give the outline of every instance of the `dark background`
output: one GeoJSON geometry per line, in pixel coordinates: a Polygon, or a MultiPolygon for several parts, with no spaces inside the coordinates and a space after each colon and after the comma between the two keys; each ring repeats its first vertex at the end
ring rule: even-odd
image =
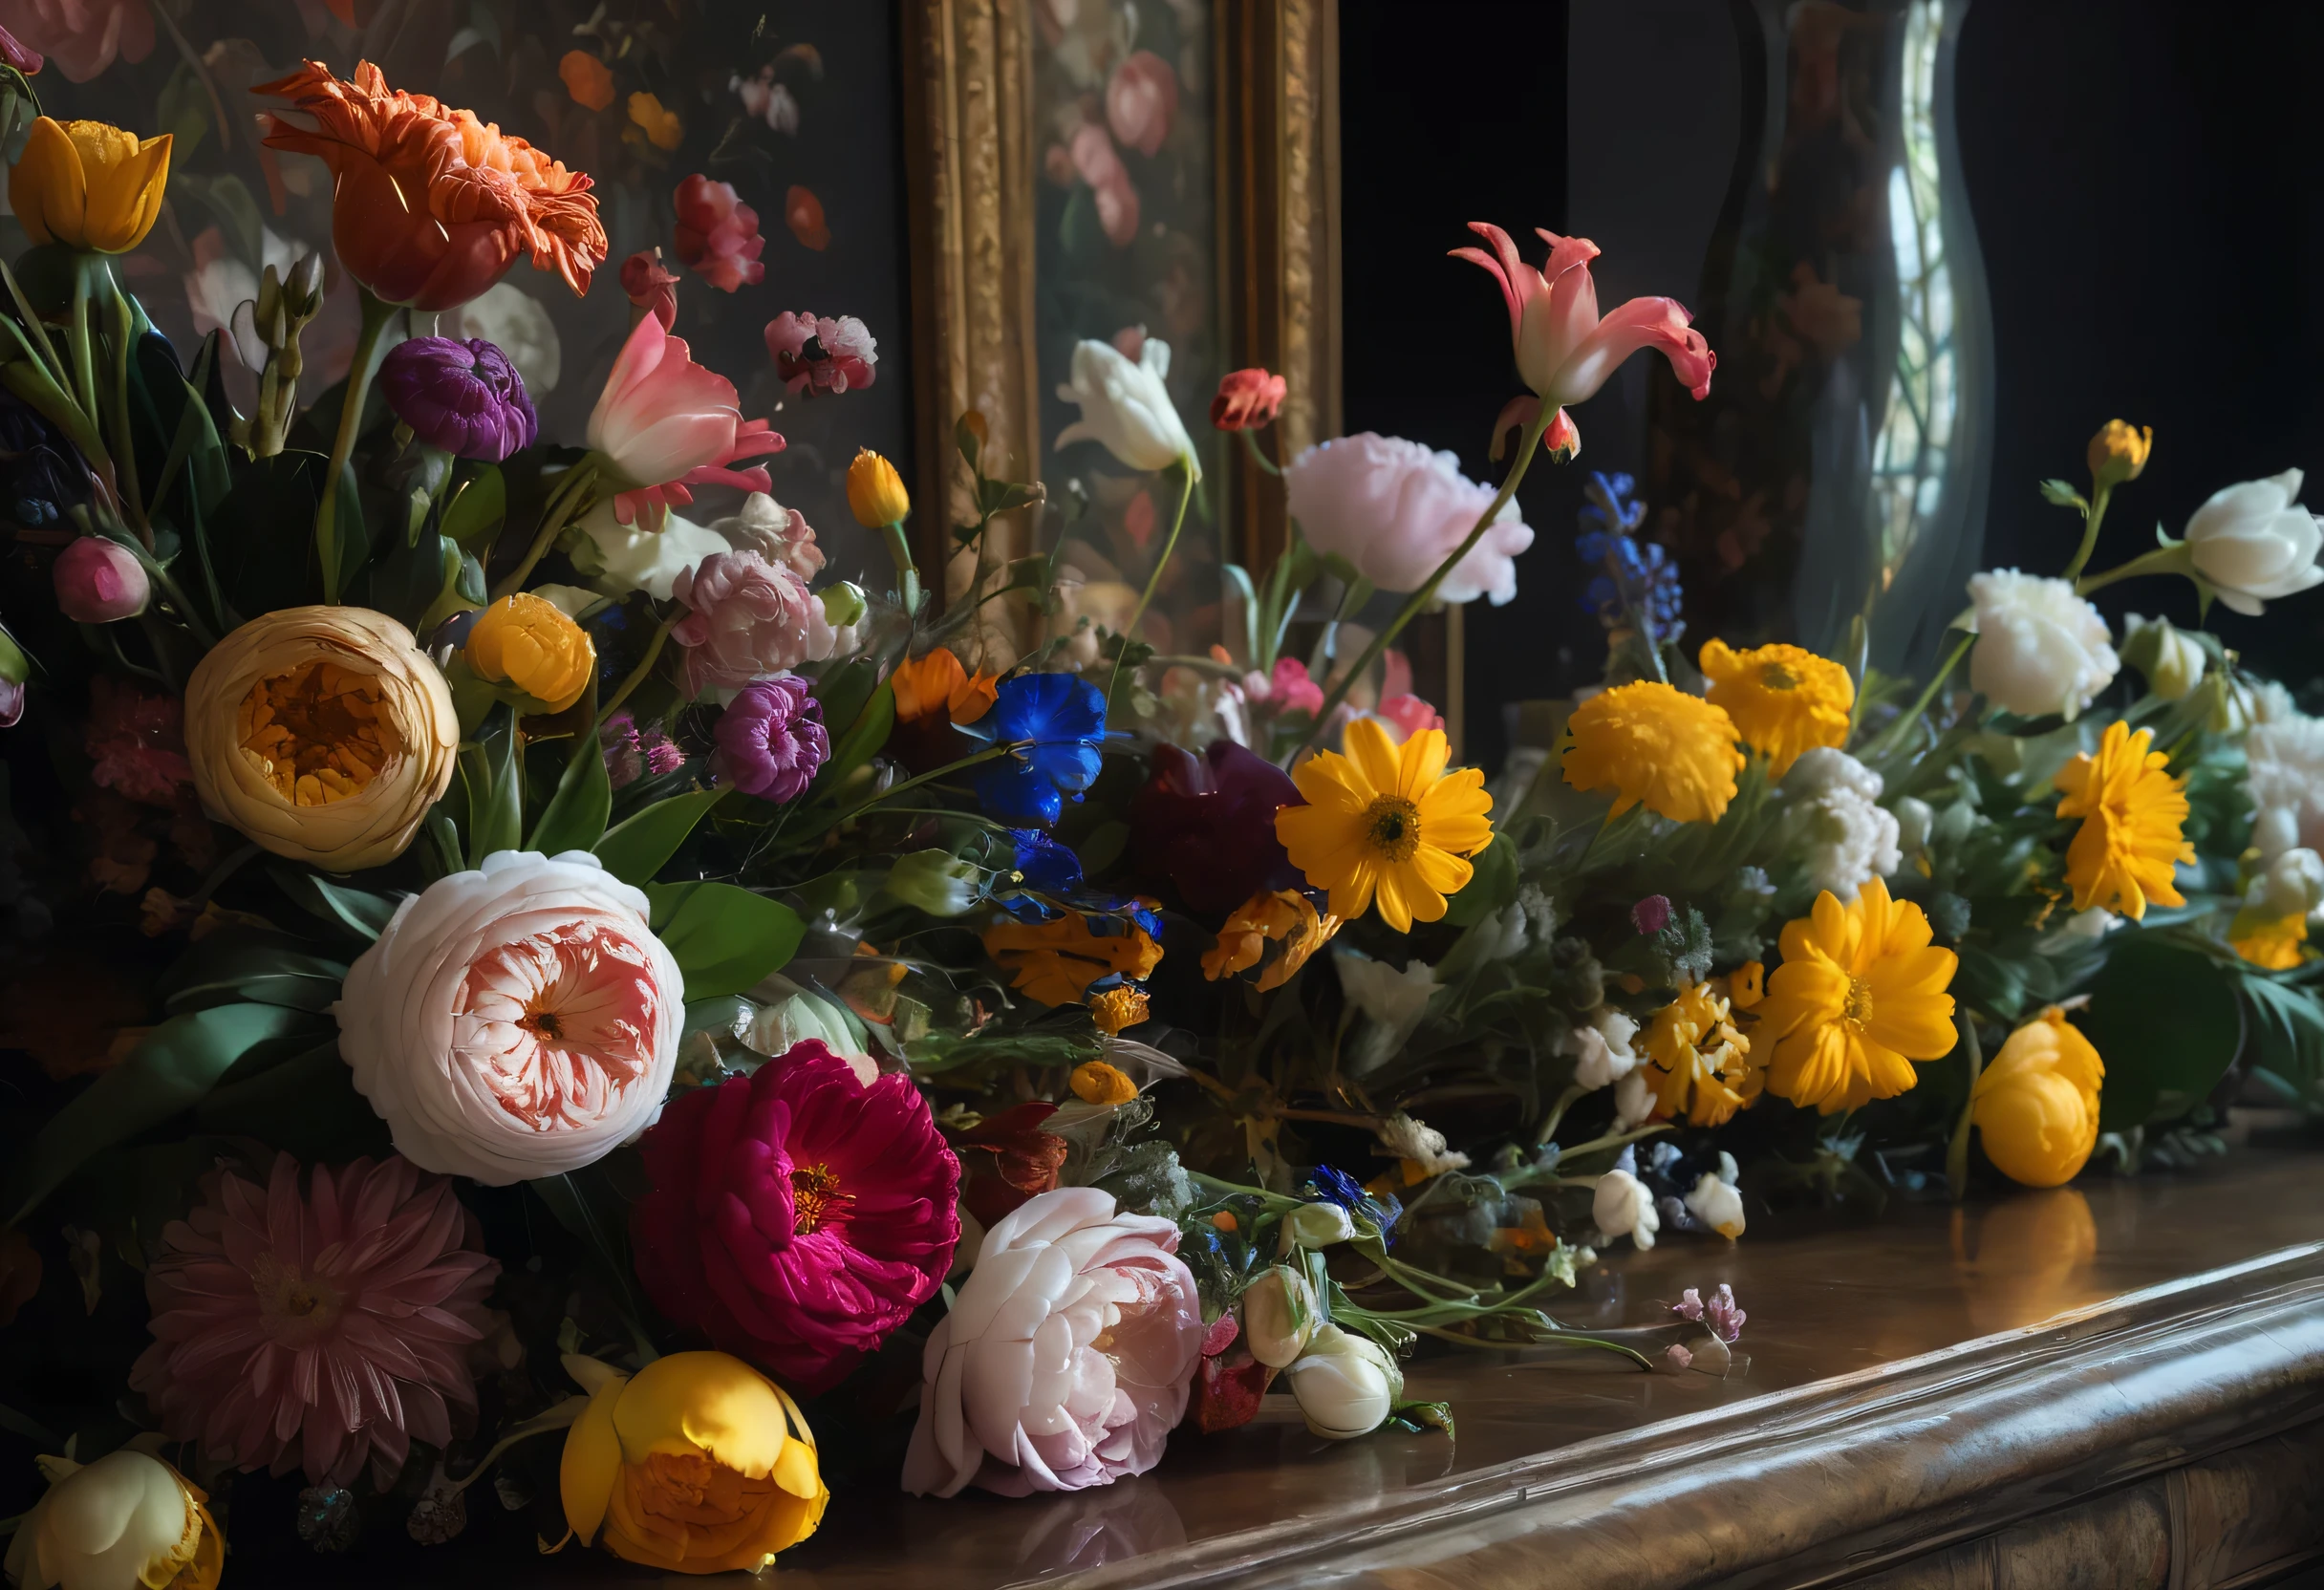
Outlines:
{"type": "MultiPolygon", "coordinates": [[[[2324,43],[2324,10],[2291,0],[2221,8],[2170,0],[1977,0],[1962,24],[1957,101],[1962,155],[1990,288],[1996,354],[1995,427],[1984,564],[2054,573],[2070,552],[2077,522],[2037,498],[2043,477],[2080,478],[2087,438],[2115,416],[2156,428],[2152,463],[2118,499],[2093,567],[2104,568],[2150,546],[2157,520],[2172,531],[2218,486],[2292,467],[2324,467],[2324,309],[2313,286],[2324,252],[2324,137],[2312,73],[2324,43]]],[[[1736,55],[1727,0],[1433,0],[1425,30],[1399,0],[1341,0],[1346,428],[1406,435],[1458,453],[1472,477],[1489,480],[1488,427],[1517,385],[1498,292],[1477,269],[1444,257],[1472,220],[1494,219],[1539,254],[1531,227],[1580,231],[1607,250],[1596,272],[1603,305],[1644,291],[1698,301],[1702,254],[1737,149],[1736,55]]],[[[1507,608],[1467,610],[1468,756],[1492,767],[1504,752],[1500,704],[1561,693],[1596,675],[1603,645],[1576,599],[1581,576],[1570,545],[1586,469],[1636,469],[1644,449],[1646,355],[1575,414],[1585,444],[1579,465],[1536,467],[1518,497],[1538,541],[1519,562],[1519,596],[1507,608]]],[[[2259,621],[2214,610],[2209,626],[2263,668],[2297,683],[2320,671],[2324,597],[2280,603],[2259,621]]],[[[2105,591],[2098,605],[2196,621],[2192,591],[2181,581],[2140,580],[2105,591]]]]}

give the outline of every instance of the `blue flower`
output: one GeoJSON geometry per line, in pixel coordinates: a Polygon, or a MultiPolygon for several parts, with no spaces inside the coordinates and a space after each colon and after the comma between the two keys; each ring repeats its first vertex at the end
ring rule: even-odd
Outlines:
{"type": "Polygon", "coordinates": [[[1607,627],[1631,626],[1648,630],[1656,642],[1674,642],[1684,630],[1680,618],[1684,595],[1675,563],[1662,545],[1635,540],[1633,533],[1644,522],[1646,505],[1630,499],[1634,483],[1628,475],[1594,474],[1586,492],[1592,501],[1579,515],[1586,526],[1576,538],[1577,554],[1594,572],[1581,599],[1607,627]]]}
{"type": "Polygon", "coordinates": [[[1081,861],[1072,849],[1038,829],[1019,829],[1009,832],[1015,848],[1014,866],[1025,888],[1055,895],[1069,896],[1083,889],[1084,877],[1081,861]]]}
{"type": "Polygon", "coordinates": [[[975,781],[976,797],[988,815],[1016,827],[1050,826],[1062,815],[1063,792],[1071,792],[1076,802],[1098,776],[1106,729],[1106,699],[1095,686],[1069,674],[1021,674],[1001,684],[994,707],[966,732],[1009,748],[1006,755],[981,768],[975,781]]]}
{"type": "Polygon", "coordinates": [[[1401,1202],[1392,1195],[1376,1197],[1351,1175],[1333,1167],[1318,1165],[1310,1176],[1309,1185],[1321,1199],[1339,1205],[1352,1216],[1369,1219],[1380,1232],[1385,1245],[1393,1245],[1397,1224],[1403,1213],[1401,1202]]]}

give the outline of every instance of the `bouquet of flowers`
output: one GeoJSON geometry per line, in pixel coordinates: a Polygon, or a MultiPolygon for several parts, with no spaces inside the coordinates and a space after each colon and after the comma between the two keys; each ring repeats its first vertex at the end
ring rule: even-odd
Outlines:
{"type": "MultiPolygon", "coordinates": [[[[1681,651],[1683,597],[1623,480],[1599,480],[1583,543],[1610,644],[1607,685],[1572,705],[1551,757],[1463,769],[1394,645],[1431,604],[1514,595],[1517,485],[1623,358],[1651,349],[1701,396],[1716,360],[1669,299],[1598,311],[1587,241],[1551,236],[1544,268],[1481,225],[1525,387],[1496,426],[1497,487],[1407,440],[1356,435],[1278,461],[1258,440],[1285,393],[1263,370],[1229,376],[1212,412],[1282,484],[1298,530],[1269,569],[1225,570],[1219,646],[1167,655],[1138,637],[1198,479],[1161,346],[1081,345],[1068,432],[1175,487],[1179,512],[1135,606],[1117,628],[1071,616],[1065,512],[987,455],[980,417],[959,419],[961,589],[938,612],[911,555],[903,483],[871,451],[848,472],[850,508],[893,552],[886,590],[824,579],[825,552],[753,464],[784,442],[673,334],[678,278],[643,254],[622,271],[633,322],[580,447],[547,441],[507,356],[421,329],[526,260],[582,290],[608,251],[587,177],[457,108],[313,65],[268,86],[274,144],[331,162],[338,265],[362,287],[362,336],[347,381],[306,400],[300,347],[322,268],[270,269],[241,312],[265,357],[249,415],[220,385],[218,333],[183,362],[112,268],[160,212],[169,140],[41,118],[20,61],[0,87],[26,130],[10,197],[36,247],[1,274],[0,369],[19,550],[0,590],[0,723],[10,724],[9,933],[31,955],[74,934],[108,947],[137,1020],[101,1060],[51,1043],[0,1112],[0,1422],[25,1500],[7,1557],[18,1583],[203,1587],[277,1536],[341,1552],[370,1532],[428,1548],[484,1534],[685,1573],[758,1568],[815,1531],[833,1483],[1026,1494],[1135,1476],[1286,1388],[1319,1436],[1454,1427],[1453,1409],[1405,1397],[1404,1355],[1566,1342],[1656,1372],[1718,1371],[1745,1316],[1724,1286],[1640,1330],[1576,1331],[1554,1311],[1598,1251],[1679,1231],[1726,1241],[1789,1189],[1940,1195],[1989,1172],[2053,1185],[2107,1145],[2124,1164],[2203,1151],[2209,1103],[2231,1077],[2324,1105],[2324,1028],[2307,951],[2324,733],[2206,635],[2140,624],[2118,650],[2084,592],[2130,574],[2174,574],[2248,610],[2324,579],[2295,474],[2222,491],[2177,540],[2105,574],[2084,572],[2110,498],[2142,467],[2149,438],[2115,424],[2093,443],[2081,549],[2060,576],[1980,574],[1945,666],[1920,688],[1785,645],[1681,651]],[[69,810],[90,831],[98,898],[38,887],[69,810]],[[1027,513],[1056,534],[1033,556],[988,559],[993,521],[1027,513]],[[682,518],[699,485],[741,499],[705,525],[682,518]]],[[[825,402],[870,378],[864,329],[785,315],[767,336],[796,393],[825,402]]]]}

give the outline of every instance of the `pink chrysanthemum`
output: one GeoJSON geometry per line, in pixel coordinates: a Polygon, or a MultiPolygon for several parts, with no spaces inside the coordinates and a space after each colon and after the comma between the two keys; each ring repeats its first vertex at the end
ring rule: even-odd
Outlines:
{"type": "Polygon", "coordinates": [[[312,1170],[303,1197],[295,1160],[279,1154],[266,1189],[226,1171],[185,1222],[170,1222],[146,1280],[154,1343],[136,1362],[130,1386],[147,1396],[171,1439],[196,1442],[209,1458],[282,1475],[300,1468],[313,1485],[345,1486],[369,1463],[380,1490],[394,1482],[414,1438],[440,1446],[452,1439],[451,1403],[473,1412],[476,1399],[466,1353],[486,1332],[485,1300],[500,1266],[480,1249],[481,1233],[447,1179],[427,1175],[399,1156],[312,1170]]]}
{"type": "Polygon", "coordinates": [[[910,1077],[893,1072],[864,1084],[852,1066],[819,1042],[807,1040],[752,1075],[685,1093],[671,1103],[639,1145],[653,1190],[633,1208],[637,1273],[652,1300],[673,1321],[703,1330],[715,1345],[758,1363],[794,1388],[809,1395],[834,1384],[936,1292],[949,1268],[960,1231],[956,1200],[958,1168],[910,1077]]]}

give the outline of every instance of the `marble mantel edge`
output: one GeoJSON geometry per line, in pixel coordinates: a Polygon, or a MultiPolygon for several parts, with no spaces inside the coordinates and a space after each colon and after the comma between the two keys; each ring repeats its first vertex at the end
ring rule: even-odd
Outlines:
{"type": "Polygon", "coordinates": [[[1749,1590],[1837,1584],[2126,1483],[2324,1417],[2324,1243],[2309,1243],[2116,1298],[2028,1327],[1747,1401],[1707,1415],[1594,1439],[1420,1489],[1350,1517],[1307,1517],[1042,1582],[1045,1590],[1194,1590],[1198,1587],[1459,1586],[1461,1590],[1670,1590],[1696,1586],[1749,1590]]]}

